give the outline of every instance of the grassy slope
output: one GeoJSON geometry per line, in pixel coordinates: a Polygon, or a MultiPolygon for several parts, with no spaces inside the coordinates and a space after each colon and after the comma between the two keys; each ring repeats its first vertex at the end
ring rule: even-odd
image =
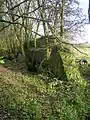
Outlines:
{"type": "Polygon", "coordinates": [[[78,58],[84,58],[88,59],[88,60],[90,64],[90,44],[76,44],[75,46],[79,51],[78,51],[75,49],[74,48],[75,57],[78,58]],[[82,52],[82,53],[78,52],[80,51],[82,52]],[[85,54],[82,54],[83,52],[85,54]]]}
{"type": "MultiPolygon", "coordinates": [[[[51,86],[49,85],[47,86],[43,80],[45,77],[40,74],[36,75],[26,73],[21,71],[16,64],[11,65],[11,67],[9,63],[9,65],[0,65],[0,120],[4,120],[4,119],[8,120],[8,119],[11,120],[11,115],[13,120],[17,120],[22,118],[17,118],[16,114],[17,115],[18,115],[17,111],[20,110],[21,105],[23,108],[24,104],[28,103],[28,101],[36,100],[40,100],[45,101],[43,100],[48,99],[43,96],[45,95],[47,97],[51,95],[55,92],[55,89],[51,88],[51,86]],[[10,115],[10,119],[9,118],[10,115]],[[16,115],[16,119],[15,118],[16,115]]],[[[48,105],[49,104],[45,105],[48,106],[48,105]]]]}
{"type": "MultiPolygon", "coordinates": [[[[29,97],[27,98],[32,99],[37,97],[37,91],[41,92],[40,89],[38,91],[36,85],[34,84],[34,80],[36,84],[37,83],[39,79],[36,79],[36,77],[32,75],[31,76],[27,76],[20,73],[21,72],[17,72],[10,70],[7,69],[9,68],[3,68],[1,65],[0,68],[0,106],[2,106],[3,110],[5,106],[6,108],[10,107],[10,103],[12,107],[13,106],[16,106],[16,104],[19,105],[20,103],[24,103],[28,95],[29,97]]],[[[40,86],[43,86],[41,87],[42,89],[44,84],[42,81],[38,83],[40,83],[40,86]]],[[[4,115],[3,114],[3,112],[0,112],[0,114],[4,115]]]]}
{"type": "MultiPolygon", "coordinates": [[[[75,104],[76,108],[73,107],[74,104],[73,101],[76,97],[76,92],[77,90],[75,85],[71,84],[69,89],[69,87],[60,83],[61,85],[59,89],[59,91],[56,96],[56,90],[54,86],[55,82],[53,82],[50,84],[45,83],[48,79],[48,77],[44,75],[43,77],[41,74],[36,75],[30,74],[28,74],[25,70],[23,73],[23,69],[21,72],[22,67],[20,65],[13,62],[11,63],[10,61],[10,64],[4,65],[0,65],[0,120],[31,120],[33,119],[29,117],[33,112],[29,110],[34,110],[34,113],[36,117],[34,120],[41,120],[39,114],[41,112],[40,109],[41,105],[39,103],[40,102],[41,103],[43,107],[42,110],[43,120],[62,120],[67,119],[65,118],[72,120],[84,120],[80,118],[78,118],[78,113],[82,118],[83,114],[83,107],[76,105],[75,104]],[[32,100],[40,101],[37,103],[36,101],[34,104],[35,105],[30,106],[32,100]],[[61,119],[56,118],[51,116],[55,114],[56,117],[59,113],[61,118],[61,119]],[[46,119],[45,116],[49,116],[50,115],[50,119],[49,117],[46,119]],[[58,111],[58,113],[55,112],[54,109],[58,111]],[[59,99],[61,99],[59,104],[59,99]],[[23,117],[21,116],[25,116],[25,118],[23,117]],[[72,102],[72,103],[70,102],[71,100],[72,102]],[[62,110],[60,111],[57,110],[62,110]],[[72,88],[72,92],[71,90],[72,88]]],[[[80,92],[79,95],[82,97],[79,99],[83,100],[82,95],[80,92]]],[[[81,103],[79,104],[82,105],[82,103],[81,101],[77,101],[81,103]]]]}

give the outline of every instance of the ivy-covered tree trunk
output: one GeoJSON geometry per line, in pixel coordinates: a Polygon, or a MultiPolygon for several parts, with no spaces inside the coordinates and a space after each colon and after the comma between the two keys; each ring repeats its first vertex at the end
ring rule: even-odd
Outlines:
{"type": "MultiPolygon", "coordinates": [[[[65,5],[65,0],[62,0],[61,15],[61,24],[60,33],[60,37],[61,41],[64,41],[64,17],[65,5]]],[[[62,59],[63,72],[65,75],[64,74],[65,77],[66,82],[68,79],[66,74],[65,67],[63,63],[63,58],[61,54],[60,53],[61,61],[62,59]]],[[[61,42],[61,48],[63,51],[63,47],[61,42]]],[[[61,53],[61,51],[59,52],[61,53]]],[[[63,54],[64,54],[64,53],[63,52],[63,54]]]]}
{"type": "MultiPolygon", "coordinates": [[[[45,4],[44,6],[45,2],[45,0],[42,0],[42,5],[42,9],[41,7],[39,11],[40,13],[40,18],[41,16],[43,26],[44,34],[46,42],[46,59],[48,60],[49,47],[48,43],[49,45],[48,40],[48,38],[47,25],[45,21],[46,19],[45,6],[44,8],[45,4]]],[[[40,3],[41,1],[39,0],[37,0],[38,5],[40,8],[40,3]]]]}
{"type": "Polygon", "coordinates": [[[65,4],[65,0],[62,0],[62,1],[61,14],[61,26],[60,31],[61,29],[60,34],[61,38],[65,37],[64,36],[64,16],[65,4]]]}

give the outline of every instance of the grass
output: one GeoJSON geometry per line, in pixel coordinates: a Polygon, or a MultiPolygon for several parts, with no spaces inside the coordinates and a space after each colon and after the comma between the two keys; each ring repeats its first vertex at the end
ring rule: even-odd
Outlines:
{"type": "Polygon", "coordinates": [[[20,63],[16,63],[13,61],[8,61],[8,63],[6,64],[0,65],[0,120],[85,120],[88,115],[88,108],[89,110],[88,104],[84,101],[87,101],[88,97],[87,94],[84,94],[84,90],[78,85],[77,84],[72,82],[64,83],[64,82],[59,80],[59,82],[57,78],[51,78],[45,74],[38,74],[28,73],[28,72],[20,63]],[[47,82],[51,80],[53,82],[47,82]]]}
{"type": "MultiPolygon", "coordinates": [[[[44,95],[47,94],[46,96],[51,95],[55,92],[55,89],[51,88],[51,86],[46,84],[44,84],[46,83],[42,80],[46,78],[44,77],[43,79],[43,75],[39,74],[37,76],[37,74],[35,75],[24,72],[19,69],[18,66],[15,69],[15,63],[12,63],[14,64],[10,66],[10,64],[8,65],[0,65],[0,119],[2,119],[3,120],[5,116],[5,119],[10,119],[8,120],[14,119],[12,120],[24,119],[24,115],[23,117],[24,112],[27,113],[28,109],[27,103],[28,104],[35,104],[31,102],[35,101],[33,100],[37,101],[38,99],[38,101],[42,99],[47,99],[43,97],[45,96],[44,95]],[[27,108],[23,108],[26,106],[27,106],[27,108]],[[19,110],[22,108],[22,111],[19,110]],[[19,116],[18,114],[19,111],[19,116]]],[[[36,105],[33,105],[30,107],[34,106],[38,106],[39,103],[36,103],[36,105]]],[[[26,119],[24,120],[27,120],[29,116],[25,115],[26,119]]],[[[36,109],[37,108],[33,108],[31,109],[36,109]]],[[[28,108],[30,109],[32,108],[28,108]]]]}

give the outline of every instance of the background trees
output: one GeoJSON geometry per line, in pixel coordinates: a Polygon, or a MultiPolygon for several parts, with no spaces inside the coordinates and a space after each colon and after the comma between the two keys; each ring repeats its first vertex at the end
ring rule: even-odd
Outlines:
{"type": "MultiPolygon", "coordinates": [[[[1,33],[3,35],[1,39],[2,39],[1,42],[2,42],[1,46],[6,49],[6,47],[10,49],[9,50],[10,52],[15,54],[18,50],[19,49],[23,49],[23,47],[22,47],[24,43],[28,45],[25,46],[29,47],[29,41],[34,41],[34,45],[36,48],[36,38],[41,37],[43,34],[44,36],[51,35],[58,36],[60,39],[61,33],[61,28],[62,24],[61,20],[62,12],[62,0],[35,0],[37,1],[31,0],[22,0],[24,1],[18,0],[1,0],[0,6],[1,6],[0,8],[4,8],[0,10],[0,16],[4,15],[3,16],[1,20],[0,18],[0,22],[1,26],[0,29],[1,32],[4,31],[4,35],[1,33]]],[[[81,28],[83,28],[86,21],[85,14],[84,16],[81,8],[79,8],[79,2],[76,0],[66,0],[65,3],[64,23],[64,28],[65,32],[64,36],[67,37],[69,41],[74,39],[75,37],[76,39],[76,35],[81,35],[84,29],[81,28]]],[[[48,40],[46,38],[47,44],[48,44],[48,40]]],[[[47,50],[48,48],[48,46],[47,45],[47,50]]]]}

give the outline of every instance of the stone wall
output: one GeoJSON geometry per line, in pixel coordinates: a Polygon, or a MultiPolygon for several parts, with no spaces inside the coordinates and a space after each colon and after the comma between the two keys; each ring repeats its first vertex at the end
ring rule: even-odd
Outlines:
{"type": "Polygon", "coordinates": [[[56,46],[53,46],[50,56],[50,62],[49,63],[50,71],[59,78],[61,79],[65,79],[63,80],[67,79],[66,74],[64,68],[63,61],[59,53],[60,51],[59,52],[60,48],[58,45],[54,45],[56,46]]]}

